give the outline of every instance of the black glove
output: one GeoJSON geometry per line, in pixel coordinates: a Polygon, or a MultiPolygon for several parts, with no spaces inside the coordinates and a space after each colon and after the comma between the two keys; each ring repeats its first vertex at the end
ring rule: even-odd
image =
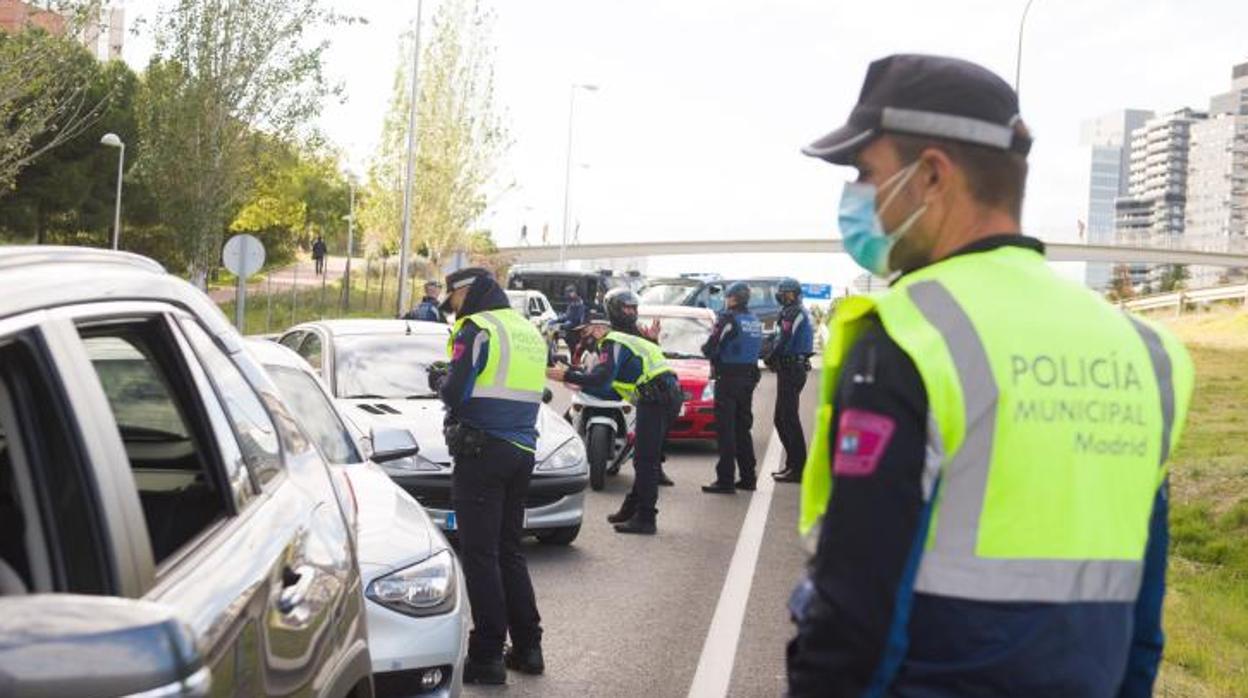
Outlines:
{"type": "Polygon", "coordinates": [[[427,368],[428,387],[435,392],[440,392],[441,387],[450,373],[450,365],[444,361],[434,361],[427,368]]]}

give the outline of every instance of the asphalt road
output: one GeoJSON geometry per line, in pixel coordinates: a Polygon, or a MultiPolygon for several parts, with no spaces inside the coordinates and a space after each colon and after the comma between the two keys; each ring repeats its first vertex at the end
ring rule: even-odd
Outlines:
{"type": "MultiPolygon", "coordinates": [[[[542,678],[510,673],[508,687],[465,687],[465,696],[686,696],[700,663],[712,680],[731,670],[726,696],[780,696],[784,689],[784,648],[791,631],[786,609],[788,596],[802,572],[805,557],[797,538],[798,485],[778,483],[772,493],[755,565],[738,569],[752,578],[734,653],[731,633],[737,624],[732,621],[704,658],[703,649],[752,498],[767,496],[764,491],[727,496],[702,494],[700,486],[713,480],[714,447],[706,443],[670,447],[666,470],[677,486],[660,490],[659,534],[654,537],[617,535],[605,521],[632,485],[631,463],[601,492],[589,492],[586,520],[579,539],[566,549],[532,544],[526,548],[545,629],[544,648],[547,670],[542,678]]],[[[756,393],[754,438],[761,469],[779,465],[763,461],[773,434],[774,376],[767,372],[756,393]]],[[[803,397],[803,415],[813,414],[818,374],[812,372],[803,397]]],[[[558,393],[553,406],[561,410],[567,393],[558,393]]],[[[732,608],[720,608],[720,614],[732,620],[732,608]]],[[[736,591],[742,593],[744,579],[737,578],[736,591]]],[[[726,695],[722,689],[698,695],[726,695]]]]}

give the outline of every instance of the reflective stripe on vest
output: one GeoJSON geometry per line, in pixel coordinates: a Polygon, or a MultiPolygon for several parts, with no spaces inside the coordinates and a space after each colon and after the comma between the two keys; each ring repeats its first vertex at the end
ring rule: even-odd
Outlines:
{"type": "Polygon", "coordinates": [[[624,398],[631,401],[635,398],[638,386],[649,382],[661,374],[674,372],[668,364],[659,345],[646,339],[621,332],[611,331],[605,336],[605,340],[614,342],[629,349],[642,363],[642,371],[635,384],[617,380],[612,382],[612,387],[624,398]]]}
{"type": "Polygon", "coordinates": [[[547,355],[547,346],[535,327],[515,311],[509,308],[479,312],[457,320],[448,343],[448,356],[452,349],[455,336],[465,322],[471,322],[490,336],[490,349],[485,366],[476,379],[471,394],[472,398],[500,399],[528,403],[540,403],[545,386],[545,370],[547,355]]]}
{"type": "MultiPolygon", "coordinates": [[[[1164,474],[1164,462],[1178,436],[1192,387],[1191,363],[1182,347],[1166,333],[1124,315],[1054,276],[1038,254],[1015,247],[950,259],[906,277],[883,296],[838,308],[830,351],[842,355],[824,360],[836,372],[850,346],[842,337],[861,332],[873,306],[888,333],[917,365],[929,400],[929,451],[937,454],[939,482],[927,495],[938,497],[914,589],[924,593],[986,601],[1133,601],[1138,591],[1153,501],[1164,474]],[[1034,308],[1021,318],[1010,309],[1034,308]],[[1056,337],[1051,329],[1060,326],[1068,331],[1056,337]]],[[[814,502],[815,488],[831,488],[830,434],[824,434],[822,453],[811,457],[809,498],[804,481],[802,526],[817,522],[827,502],[814,502]]],[[[816,428],[831,432],[831,401],[825,412],[816,428]]]]}

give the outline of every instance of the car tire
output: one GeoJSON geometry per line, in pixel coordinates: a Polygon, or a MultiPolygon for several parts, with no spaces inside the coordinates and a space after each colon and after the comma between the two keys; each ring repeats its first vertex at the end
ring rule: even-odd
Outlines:
{"type": "Polygon", "coordinates": [[[548,545],[559,545],[564,546],[572,544],[578,536],[581,528],[580,524],[566,527],[539,530],[534,532],[534,534],[540,543],[548,545]]]}
{"type": "Polygon", "coordinates": [[[612,454],[614,437],[612,428],[602,424],[594,424],[589,427],[587,438],[587,458],[589,462],[590,476],[590,484],[593,491],[601,491],[605,486],[606,471],[612,454]]]}

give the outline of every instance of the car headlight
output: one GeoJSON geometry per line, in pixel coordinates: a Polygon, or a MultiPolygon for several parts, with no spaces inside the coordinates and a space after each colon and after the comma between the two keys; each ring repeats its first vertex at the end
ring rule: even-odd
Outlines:
{"type": "Polygon", "coordinates": [[[422,472],[434,472],[442,470],[441,466],[419,454],[380,464],[383,470],[391,475],[407,475],[422,472]]]}
{"type": "Polygon", "coordinates": [[[586,458],[583,442],[578,438],[571,438],[535,467],[536,471],[553,471],[577,469],[584,469],[586,458]]]}
{"type": "Polygon", "coordinates": [[[374,580],[366,590],[367,597],[377,603],[403,614],[420,617],[436,615],[448,612],[455,605],[456,593],[456,577],[454,559],[450,550],[444,549],[422,561],[374,580]]]}
{"type": "Polygon", "coordinates": [[[713,380],[709,380],[706,384],[702,392],[700,400],[703,401],[713,401],[715,396],[715,384],[713,380]]]}

